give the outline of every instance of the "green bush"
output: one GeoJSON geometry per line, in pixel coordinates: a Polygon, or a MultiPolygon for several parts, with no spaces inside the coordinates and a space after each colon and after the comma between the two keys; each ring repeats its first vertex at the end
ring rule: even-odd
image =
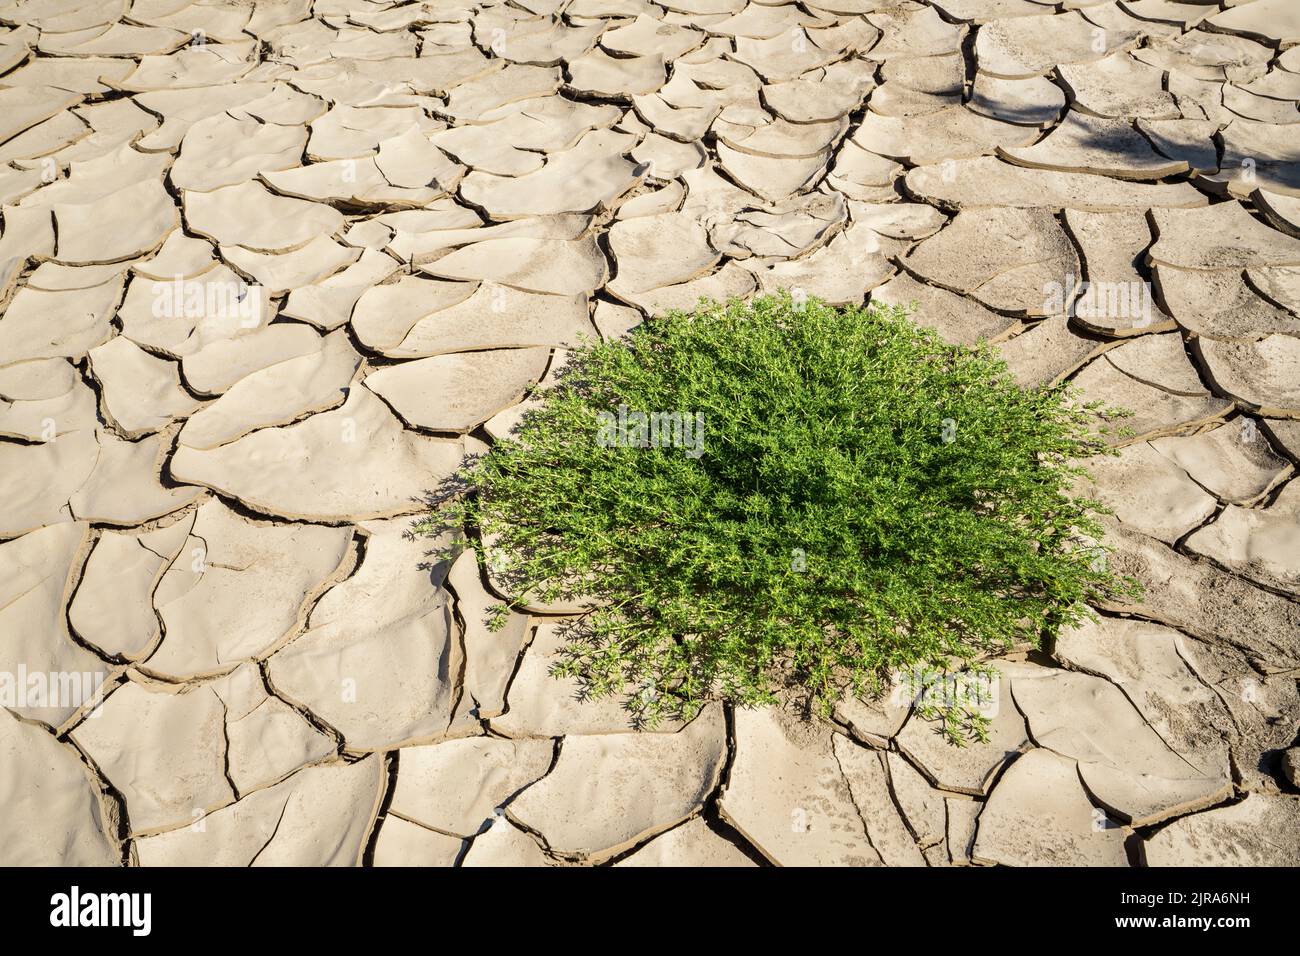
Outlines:
{"type": "MultiPolygon", "coordinates": [[[[950,670],[1080,619],[1087,601],[1130,588],[1106,568],[1095,501],[1071,496],[1082,460],[1106,449],[1094,406],[1081,404],[1068,387],[1021,389],[991,347],[959,348],[912,324],[901,309],[837,308],[785,295],[670,314],[637,328],[627,341],[585,344],[514,434],[468,465],[458,478],[466,492],[440,505],[429,526],[464,525],[502,590],[533,604],[586,596],[596,605],[577,620],[556,673],[575,676],[590,695],[624,694],[636,718],[651,725],[666,717],[690,717],[710,698],[755,706],[796,684],[825,712],[847,691],[868,699],[885,691],[892,671],[950,670]],[[652,434],[638,430],[635,412],[668,413],[652,434]]],[[[982,732],[968,714],[947,716],[949,733],[982,732]]]]}

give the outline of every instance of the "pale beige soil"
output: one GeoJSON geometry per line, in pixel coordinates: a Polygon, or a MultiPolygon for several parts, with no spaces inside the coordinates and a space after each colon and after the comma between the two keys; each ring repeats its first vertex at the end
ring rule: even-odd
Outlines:
{"type": "Polygon", "coordinates": [[[70,690],[6,697],[0,719],[0,859],[4,864],[641,865],[1300,864],[1295,745],[1300,712],[1300,130],[1300,6],[1291,0],[1233,2],[977,0],[517,0],[493,3],[342,0],[1,0],[0,22],[0,682],[32,674],[103,675],[107,697],[97,711],[70,690]],[[1098,466],[1096,494],[1114,509],[1115,563],[1147,585],[1141,603],[1113,607],[1042,654],[1000,663],[989,742],[955,749],[899,701],[842,703],[831,722],[712,706],[690,724],[633,733],[617,702],[582,703],[546,670],[559,641],[553,607],[485,629],[490,587],[471,558],[428,566],[432,542],[407,535],[426,493],[520,417],[520,404],[583,335],[614,337],[662,309],[784,288],[842,303],[917,303],[917,319],[955,341],[994,340],[1025,384],[1074,380],[1089,397],[1135,410],[1120,456],[1098,466]]]}

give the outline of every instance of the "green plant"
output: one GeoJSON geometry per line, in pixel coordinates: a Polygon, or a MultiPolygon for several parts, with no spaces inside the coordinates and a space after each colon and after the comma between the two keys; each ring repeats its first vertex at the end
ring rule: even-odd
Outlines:
{"type": "MultiPolygon", "coordinates": [[[[891,673],[920,667],[946,671],[1081,618],[1088,600],[1131,588],[1105,568],[1096,501],[1071,495],[1082,460],[1107,448],[1095,406],[1081,404],[1069,386],[1022,390],[990,347],[959,348],[912,324],[901,309],[837,308],[784,295],[672,313],[635,329],[628,341],[584,344],[510,440],[500,441],[458,475],[465,492],[439,505],[428,526],[464,525],[502,592],[528,604],[587,596],[593,605],[576,620],[556,673],[577,677],[592,696],[626,692],[633,715],[651,725],[665,717],[691,717],[709,698],[749,705],[768,703],[794,682],[824,711],[847,691],[869,698],[884,691],[891,673]],[[637,428],[636,411],[679,414],[659,422],[680,427],[654,439],[637,428]]],[[[948,733],[982,733],[980,719],[948,713],[948,733]]]]}

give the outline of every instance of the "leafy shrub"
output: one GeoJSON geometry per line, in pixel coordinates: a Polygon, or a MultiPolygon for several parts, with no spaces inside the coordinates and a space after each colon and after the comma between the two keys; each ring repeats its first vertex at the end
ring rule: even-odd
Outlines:
{"type": "MultiPolygon", "coordinates": [[[[635,716],[651,725],[665,717],[690,717],[710,698],[760,705],[795,683],[824,711],[847,691],[868,699],[884,691],[892,671],[954,668],[1080,619],[1084,602],[1130,588],[1106,569],[1095,500],[1071,496],[1084,459],[1106,449],[1095,406],[1080,404],[1069,387],[1021,389],[991,347],[959,348],[912,324],[901,309],[837,308],[784,295],[669,314],[637,328],[626,342],[585,344],[513,435],[467,466],[459,477],[469,492],[442,506],[434,524],[465,524],[501,590],[532,604],[587,596],[594,605],[576,621],[556,673],[575,676],[593,697],[624,692],[635,716]],[[638,429],[636,412],[671,413],[653,435],[638,429]]],[[[967,716],[947,729],[980,733],[967,716]]]]}

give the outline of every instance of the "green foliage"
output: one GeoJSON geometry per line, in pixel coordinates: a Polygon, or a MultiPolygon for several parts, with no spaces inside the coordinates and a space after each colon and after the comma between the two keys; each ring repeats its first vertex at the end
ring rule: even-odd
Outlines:
{"type": "MultiPolygon", "coordinates": [[[[464,526],[503,590],[532,603],[586,596],[595,605],[575,621],[557,673],[576,676],[591,695],[625,694],[635,716],[651,725],[665,717],[690,717],[710,698],[751,705],[773,702],[780,690],[799,685],[824,712],[847,691],[868,699],[887,690],[891,673],[927,668],[948,671],[1081,619],[1085,602],[1132,588],[1107,570],[1095,500],[1072,496],[1082,460],[1106,449],[1095,406],[1081,404],[1068,386],[1021,390],[991,347],[959,348],[912,324],[901,309],[836,308],[786,295],[671,314],[638,327],[627,342],[585,344],[514,435],[461,471],[461,493],[440,504],[426,527],[464,526]],[[631,411],[676,413],[703,424],[702,437],[683,432],[676,447],[635,447],[637,435],[611,427],[620,405],[631,411]]],[[[949,717],[949,734],[980,733],[980,722],[949,717]]]]}

